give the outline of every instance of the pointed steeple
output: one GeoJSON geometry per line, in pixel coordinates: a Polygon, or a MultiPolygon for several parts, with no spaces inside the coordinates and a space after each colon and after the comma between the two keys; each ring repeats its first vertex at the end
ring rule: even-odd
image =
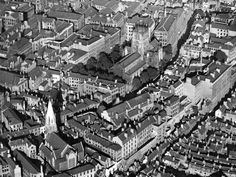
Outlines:
{"type": "Polygon", "coordinates": [[[57,132],[57,128],[56,117],[54,113],[52,105],[51,100],[49,100],[48,105],[47,114],[46,112],[45,121],[45,134],[51,133],[53,132],[57,132]]]}

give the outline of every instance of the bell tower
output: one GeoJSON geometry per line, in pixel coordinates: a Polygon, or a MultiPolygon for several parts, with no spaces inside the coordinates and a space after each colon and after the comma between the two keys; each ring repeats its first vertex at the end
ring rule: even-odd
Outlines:
{"type": "Polygon", "coordinates": [[[49,100],[48,105],[47,111],[45,119],[45,135],[49,134],[50,133],[57,132],[57,126],[56,119],[53,109],[52,105],[51,100],[49,100]]]}

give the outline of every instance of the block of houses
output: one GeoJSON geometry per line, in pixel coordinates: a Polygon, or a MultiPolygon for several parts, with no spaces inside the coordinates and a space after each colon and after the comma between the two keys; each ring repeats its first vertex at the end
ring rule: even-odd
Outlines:
{"type": "Polygon", "coordinates": [[[228,92],[231,87],[231,67],[228,65],[221,63],[216,62],[212,62],[207,68],[205,71],[207,73],[204,75],[199,75],[192,77],[187,77],[187,79],[185,83],[184,84],[183,91],[184,95],[188,96],[190,100],[196,103],[201,99],[205,98],[211,100],[212,104],[213,105],[217,104],[218,101],[228,92]]]}
{"type": "Polygon", "coordinates": [[[23,152],[29,157],[35,159],[38,157],[36,156],[37,152],[36,145],[31,142],[30,139],[26,138],[24,139],[19,139],[13,140],[9,142],[9,145],[12,151],[14,151],[16,149],[23,152]]]}
{"type": "Polygon", "coordinates": [[[65,21],[73,24],[73,30],[77,30],[81,29],[84,25],[84,15],[78,13],[68,12],[56,11],[50,10],[47,14],[48,16],[52,18],[56,18],[58,20],[65,21]]]}
{"type": "Polygon", "coordinates": [[[4,110],[2,110],[2,123],[4,123],[6,127],[9,132],[19,131],[23,129],[23,122],[19,116],[19,111],[17,114],[17,110],[11,108],[7,108],[4,110]]]}
{"type": "Polygon", "coordinates": [[[24,152],[18,150],[14,150],[13,155],[14,153],[14,156],[19,163],[21,167],[23,176],[39,176],[44,177],[44,174],[42,165],[40,160],[36,159],[29,158],[24,152]]]}
{"type": "Polygon", "coordinates": [[[176,26],[176,17],[173,15],[171,14],[166,17],[164,17],[155,29],[154,32],[155,37],[161,42],[163,46],[167,45],[168,44],[173,44],[174,40],[171,39],[177,37],[172,34],[177,33],[175,32],[176,26]]]}
{"type": "Polygon", "coordinates": [[[22,168],[20,167],[20,163],[15,161],[17,160],[15,159],[9,155],[7,156],[1,157],[2,161],[3,160],[1,164],[2,166],[2,173],[0,174],[5,175],[17,176],[22,177],[22,168]]]}

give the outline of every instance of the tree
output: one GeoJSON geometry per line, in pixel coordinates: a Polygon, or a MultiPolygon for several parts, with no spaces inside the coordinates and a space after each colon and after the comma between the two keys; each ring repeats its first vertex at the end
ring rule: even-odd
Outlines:
{"type": "Polygon", "coordinates": [[[166,55],[172,55],[172,48],[171,44],[167,44],[169,45],[163,47],[163,50],[166,55]]]}
{"type": "Polygon", "coordinates": [[[87,62],[86,67],[88,70],[95,69],[97,69],[97,62],[96,58],[92,57],[90,58],[89,58],[87,62]]]}
{"type": "Polygon", "coordinates": [[[110,57],[113,63],[115,63],[120,60],[121,56],[122,58],[121,53],[120,47],[118,44],[114,46],[110,54],[110,57]]]}
{"type": "Polygon", "coordinates": [[[99,61],[98,64],[99,68],[106,70],[110,69],[112,65],[112,63],[110,59],[109,59],[107,54],[103,52],[101,52],[99,57],[99,61]]]}
{"type": "Polygon", "coordinates": [[[142,84],[145,84],[146,83],[150,80],[149,77],[147,70],[143,70],[140,76],[140,77],[142,84]]]}
{"type": "Polygon", "coordinates": [[[227,56],[223,51],[219,50],[217,50],[214,54],[214,56],[217,62],[218,60],[219,62],[223,63],[227,60],[227,56]]]}
{"type": "Polygon", "coordinates": [[[150,80],[152,80],[156,78],[159,74],[159,72],[156,68],[152,67],[148,67],[147,70],[149,77],[150,80]]]}
{"type": "Polygon", "coordinates": [[[72,68],[72,72],[77,73],[83,74],[87,74],[87,71],[84,65],[82,64],[84,63],[79,63],[72,68]]]}
{"type": "Polygon", "coordinates": [[[133,79],[132,83],[133,87],[133,90],[135,90],[141,87],[142,83],[140,79],[140,77],[135,76],[133,79]]]}

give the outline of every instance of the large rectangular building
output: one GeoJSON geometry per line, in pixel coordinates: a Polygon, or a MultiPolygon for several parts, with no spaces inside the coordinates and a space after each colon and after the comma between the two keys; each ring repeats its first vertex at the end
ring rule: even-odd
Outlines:
{"type": "Polygon", "coordinates": [[[211,101],[211,107],[215,106],[225,95],[229,90],[231,87],[231,72],[232,66],[217,62],[213,62],[209,64],[205,70],[205,74],[198,75],[193,77],[187,77],[185,84],[184,82],[183,92],[184,90],[184,95],[188,96],[190,100],[194,103],[196,103],[202,99],[207,99],[211,101]]]}

